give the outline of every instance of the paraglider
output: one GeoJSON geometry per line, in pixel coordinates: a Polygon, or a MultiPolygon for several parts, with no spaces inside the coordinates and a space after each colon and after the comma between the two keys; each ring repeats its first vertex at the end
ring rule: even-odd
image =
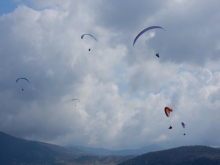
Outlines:
{"type": "Polygon", "coordinates": [[[133,46],[134,46],[137,40],[141,35],[147,31],[152,29],[159,28],[165,30],[163,27],[157,26],[151,26],[147,28],[140,32],[135,38],[133,42],[133,46]]]}
{"type": "MultiPolygon", "coordinates": [[[[23,80],[21,79],[25,80],[30,83],[30,81],[26,78],[19,78],[16,80],[16,84],[19,80],[23,80]]],[[[22,91],[24,91],[24,88],[22,88],[22,91]]]]}
{"type": "Polygon", "coordinates": [[[159,53],[158,53],[156,55],[159,59],[159,53]]]}
{"type": "MultiPolygon", "coordinates": [[[[172,107],[165,107],[164,110],[167,117],[170,117],[171,113],[172,111],[173,113],[173,111],[172,107]]],[[[171,126],[167,129],[172,129],[172,126],[171,126]]]]}
{"type": "MultiPolygon", "coordinates": [[[[85,35],[87,35],[91,37],[95,40],[97,41],[97,40],[94,36],[90,34],[83,34],[81,37],[81,39],[83,39],[85,35]]],[[[88,51],[92,50],[90,49],[89,47],[88,51]]]]}
{"type": "MultiPolygon", "coordinates": [[[[182,127],[185,129],[185,123],[183,122],[181,122],[182,127]]],[[[185,134],[186,133],[182,134],[185,135],[185,134]]],[[[185,132],[185,131],[184,130],[184,132],[185,132]]]]}
{"type": "MultiPolygon", "coordinates": [[[[74,99],[71,101],[78,100],[80,103],[80,100],[78,99],[74,99]]],[[[75,104],[75,106],[76,106],[76,105],[75,104]]]]}

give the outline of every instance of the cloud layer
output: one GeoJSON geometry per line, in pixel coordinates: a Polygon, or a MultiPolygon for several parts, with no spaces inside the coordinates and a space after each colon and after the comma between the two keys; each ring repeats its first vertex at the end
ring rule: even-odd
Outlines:
{"type": "Polygon", "coordinates": [[[218,1],[214,0],[207,2],[180,0],[159,1],[151,2],[140,0],[136,2],[128,0],[104,2],[100,0],[88,1],[76,1],[66,0],[61,2],[52,0],[38,1],[18,1],[18,7],[11,13],[5,14],[0,17],[0,32],[1,36],[0,45],[0,120],[0,130],[22,138],[37,140],[63,145],[73,144],[114,149],[136,148],[152,144],[156,144],[168,147],[197,144],[219,146],[220,142],[219,124],[220,92],[220,72],[219,68],[220,42],[219,21],[220,17],[218,1]],[[134,48],[132,44],[135,37],[140,31],[151,25],[160,25],[167,31],[153,30],[141,35],[134,48]],[[170,118],[165,117],[164,106],[172,106],[174,110],[170,118]],[[87,36],[81,39],[81,35],[85,33],[91,33],[97,38],[97,42],[87,36]],[[18,77],[25,77],[29,79],[30,83],[24,81],[14,82],[18,77]],[[181,128],[181,122],[185,122],[186,128],[181,128]],[[167,130],[170,125],[174,126],[172,130],[167,130]],[[75,98],[80,99],[80,102],[71,100],[75,98]],[[159,52],[160,59],[154,55],[159,52]]]}

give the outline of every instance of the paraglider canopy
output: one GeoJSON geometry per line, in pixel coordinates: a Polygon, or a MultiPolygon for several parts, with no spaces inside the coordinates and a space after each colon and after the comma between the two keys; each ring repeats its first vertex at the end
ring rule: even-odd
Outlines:
{"type": "Polygon", "coordinates": [[[78,100],[80,103],[80,100],[78,99],[74,99],[71,101],[78,100]]]}
{"type": "Polygon", "coordinates": [[[81,39],[83,39],[85,35],[91,36],[93,38],[97,41],[97,40],[93,35],[89,34],[83,34],[81,37],[81,39]]]}
{"type": "Polygon", "coordinates": [[[26,78],[19,78],[15,81],[17,82],[21,79],[23,79],[29,82],[30,83],[28,79],[26,78]]]}
{"type": "Polygon", "coordinates": [[[171,112],[173,111],[172,107],[165,107],[164,110],[167,117],[169,117],[171,112]]]}
{"type": "Polygon", "coordinates": [[[158,53],[156,55],[159,59],[159,53],[158,53]]]}
{"type": "Polygon", "coordinates": [[[147,28],[140,32],[135,38],[133,42],[133,46],[134,46],[137,40],[141,35],[147,31],[152,29],[159,28],[165,30],[163,27],[157,26],[151,26],[147,28]]]}
{"type": "Polygon", "coordinates": [[[185,123],[183,122],[181,122],[182,127],[185,128],[185,123]]]}

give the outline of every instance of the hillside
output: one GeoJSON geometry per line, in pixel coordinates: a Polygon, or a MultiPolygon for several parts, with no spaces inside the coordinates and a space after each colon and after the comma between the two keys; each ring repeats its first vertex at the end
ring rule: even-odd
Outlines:
{"type": "Polygon", "coordinates": [[[124,162],[118,165],[220,165],[220,151],[219,149],[203,146],[186,146],[184,147],[180,147],[172,149],[154,152],[149,153],[142,155],[130,160],[124,162]]]}
{"type": "Polygon", "coordinates": [[[44,143],[34,141],[30,141],[14,137],[9,135],[2,132],[0,132],[0,164],[17,164],[21,163],[32,164],[36,163],[45,164],[53,164],[69,160],[74,158],[78,158],[81,155],[83,155],[83,152],[82,152],[77,149],[78,151],[74,152],[70,152],[64,148],[55,145],[44,143]]]}
{"type": "Polygon", "coordinates": [[[105,156],[110,155],[122,156],[133,155],[139,155],[150,152],[155,151],[163,150],[163,148],[159,146],[155,145],[152,145],[140,148],[141,149],[132,149],[116,150],[111,150],[103,148],[98,148],[86,147],[74,145],[73,147],[67,147],[67,149],[72,150],[72,149],[75,150],[76,148],[82,151],[93,154],[97,155],[101,155],[105,156]]]}
{"type": "Polygon", "coordinates": [[[76,165],[99,164],[99,165],[103,164],[108,165],[106,164],[112,165],[134,158],[134,156],[129,156],[125,157],[119,156],[95,156],[84,152],[76,148],[72,148],[69,150],[63,147],[57,145],[40,142],[26,140],[14,137],[10,135],[0,132],[0,165],[57,165],[76,165]]]}
{"type": "Polygon", "coordinates": [[[93,164],[106,165],[116,165],[114,164],[123,165],[187,165],[220,165],[220,149],[203,146],[190,146],[180,147],[172,149],[160,151],[152,152],[138,156],[131,155],[129,156],[106,156],[94,155],[84,152],[80,149],[76,148],[67,149],[63,147],[57,145],[34,141],[25,140],[11,136],[0,131],[0,165],[65,165],[89,165],[93,164]]]}

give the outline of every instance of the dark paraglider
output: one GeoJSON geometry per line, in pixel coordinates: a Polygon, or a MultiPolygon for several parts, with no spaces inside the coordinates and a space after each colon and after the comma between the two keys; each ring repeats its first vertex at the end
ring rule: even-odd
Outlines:
{"type": "MultiPolygon", "coordinates": [[[[73,102],[75,100],[80,102],[80,100],[78,99],[72,99],[73,102]]],[[[75,105],[76,107],[76,104],[75,105]]]]}
{"type": "MultiPolygon", "coordinates": [[[[19,82],[17,81],[23,80],[27,81],[29,83],[31,82],[26,78],[18,78],[16,81],[17,84],[19,82]]],[[[22,91],[24,91],[24,88],[22,88],[22,91]]]]}
{"type": "Polygon", "coordinates": [[[159,59],[159,53],[158,53],[156,55],[159,59]]]}
{"type": "MultiPolygon", "coordinates": [[[[93,35],[89,34],[83,34],[81,37],[82,40],[84,37],[84,36],[88,36],[92,37],[96,42],[97,40],[93,35]]],[[[88,51],[92,50],[90,49],[89,47],[88,51]]]]}

